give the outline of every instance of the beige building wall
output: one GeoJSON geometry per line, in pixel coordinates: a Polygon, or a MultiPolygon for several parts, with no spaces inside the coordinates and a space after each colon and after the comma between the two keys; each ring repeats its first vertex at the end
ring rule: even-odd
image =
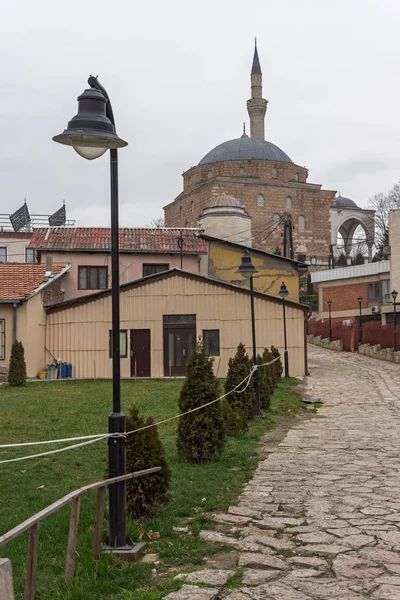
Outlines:
{"type": "MultiPolygon", "coordinates": [[[[121,329],[151,329],[151,377],[164,377],[163,344],[163,314],[196,314],[196,336],[201,335],[203,329],[220,329],[220,356],[215,359],[215,372],[220,377],[225,377],[229,358],[234,355],[238,342],[243,342],[250,351],[251,344],[250,295],[246,293],[204,281],[187,278],[178,273],[149,283],[131,287],[121,291],[121,329]]],[[[109,331],[111,327],[111,296],[107,294],[83,303],[61,309],[50,309],[47,316],[46,345],[51,354],[73,364],[73,376],[79,378],[112,377],[112,367],[109,355],[109,331]]],[[[283,353],[283,338],[282,301],[257,296],[255,298],[255,307],[258,351],[262,352],[265,346],[275,345],[283,353]]],[[[286,304],[290,372],[292,376],[302,376],[305,372],[305,359],[304,312],[300,306],[286,304]]],[[[121,358],[121,377],[130,378],[129,338],[128,334],[128,358],[121,358]]],[[[51,357],[49,353],[45,361],[50,363],[51,357]]]]}
{"type": "Polygon", "coordinates": [[[11,352],[11,348],[13,341],[13,308],[12,304],[0,304],[0,320],[4,320],[5,324],[5,346],[4,359],[0,359],[0,366],[8,366],[11,352]]]}
{"type": "Polygon", "coordinates": [[[26,249],[30,242],[32,233],[14,232],[0,232],[0,248],[6,248],[7,262],[14,263],[26,263],[26,249]]]}
{"type": "MultiPolygon", "coordinates": [[[[38,372],[43,370],[45,366],[45,344],[46,314],[43,308],[42,301],[42,293],[38,293],[27,301],[17,305],[16,334],[16,339],[22,342],[24,347],[26,367],[28,377],[36,377],[38,372]]],[[[10,359],[13,340],[13,308],[12,304],[0,304],[0,319],[5,319],[5,356],[4,360],[0,360],[0,365],[4,365],[8,367],[10,359]]]]}
{"type": "MultiPolygon", "coordinates": [[[[395,289],[400,293],[400,210],[392,210],[389,214],[389,231],[390,253],[390,269],[391,291],[395,289]]],[[[396,301],[399,302],[400,295],[396,301]]]]}

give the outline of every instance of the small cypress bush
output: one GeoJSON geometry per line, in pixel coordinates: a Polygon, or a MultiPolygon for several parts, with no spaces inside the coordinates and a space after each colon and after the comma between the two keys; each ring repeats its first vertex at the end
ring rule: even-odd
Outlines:
{"type": "Polygon", "coordinates": [[[226,398],[222,400],[221,405],[222,413],[224,421],[226,434],[229,436],[234,436],[247,431],[248,429],[248,421],[245,415],[239,409],[235,410],[229,403],[226,398]]]}
{"type": "MultiPolygon", "coordinates": [[[[179,418],[177,443],[178,453],[182,458],[192,463],[207,463],[215,456],[221,453],[225,445],[225,433],[224,422],[220,402],[216,402],[205,408],[179,418]]],[[[180,393],[179,402],[179,409],[181,413],[191,410],[219,398],[219,383],[213,372],[213,359],[206,354],[202,340],[198,341],[194,350],[188,361],[186,369],[186,377],[180,393]]]]}
{"type": "Polygon", "coordinates": [[[8,381],[9,385],[14,386],[23,386],[26,382],[26,365],[24,355],[24,350],[22,342],[15,340],[12,345],[9,368],[8,373],[8,381]]]}
{"type": "MultiPolygon", "coordinates": [[[[258,370],[259,374],[259,378],[260,400],[261,408],[268,409],[270,405],[270,401],[271,391],[270,384],[268,376],[267,367],[260,367],[258,370]]],[[[257,355],[257,364],[259,365],[264,364],[263,358],[261,355],[257,355]]]]}
{"type": "Polygon", "coordinates": [[[279,351],[276,347],[272,345],[271,348],[271,352],[273,356],[273,358],[280,358],[274,364],[275,369],[277,376],[278,380],[282,375],[283,371],[283,369],[280,352],[279,351]]]}
{"type": "MultiPolygon", "coordinates": [[[[240,343],[237,348],[237,351],[234,357],[229,359],[228,367],[228,371],[225,383],[225,392],[232,390],[249,375],[252,366],[250,358],[246,351],[244,344],[240,343]]],[[[254,415],[255,403],[255,398],[253,377],[246,390],[241,393],[233,392],[228,395],[227,399],[231,406],[237,411],[241,411],[247,419],[251,419],[254,415]]],[[[241,387],[245,387],[246,383],[241,387]]]]}
{"type": "MultiPolygon", "coordinates": [[[[278,377],[275,368],[275,363],[261,368],[266,370],[267,379],[270,390],[270,395],[272,395],[275,390],[277,386],[277,381],[278,377]]],[[[271,362],[274,358],[271,351],[267,348],[265,348],[262,357],[262,363],[265,364],[271,362]]]]}
{"type": "MultiPolygon", "coordinates": [[[[127,473],[138,471],[157,466],[161,466],[161,471],[148,475],[128,480],[126,486],[127,512],[133,519],[150,516],[156,514],[160,507],[168,502],[168,492],[170,480],[170,470],[165,457],[163,447],[160,441],[156,427],[151,427],[143,431],[129,435],[126,439],[126,465],[127,473]]],[[[140,416],[137,408],[132,407],[126,418],[126,431],[132,431],[151,424],[155,421],[150,417],[146,421],[140,416]]]]}

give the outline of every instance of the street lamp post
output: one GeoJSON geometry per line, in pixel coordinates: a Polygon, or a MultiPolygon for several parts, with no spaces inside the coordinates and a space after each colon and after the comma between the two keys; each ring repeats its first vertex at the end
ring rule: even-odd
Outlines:
{"type": "Polygon", "coordinates": [[[362,343],[362,305],[363,297],[359,296],[357,299],[359,304],[359,345],[363,344],[362,343]]]}
{"type": "Polygon", "coordinates": [[[279,292],[279,294],[282,298],[283,312],[284,338],[284,355],[285,377],[288,378],[289,376],[289,367],[288,354],[287,341],[286,318],[286,304],[285,300],[289,293],[286,286],[284,282],[282,282],[279,292]]]}
{"type": "Polygon", "coordinates": [[[328,306],[329,316],[329,339],[331,343],[332,341],[332,329],[331,312],[332,300],[328,300],[327,302],[328,306]]]}
{"type": "MultiPolygon", "coordinates": [[[[255,322],[254,299],[253,274],[257,272],[257,270],[253,265],[251,261],[250,251],[246,250],[242,256],[241,263],[236,273],[246,274],[250,274],[250,288],[251,310],[252,337],[253,353],[253,365],[257,367],[257,357],[256,334],[255,322]]],[[[257,368],[254,373],[254,389],[256,402],[255,409],[255,416],[262,416],[261,409],[260,394],[259,373],[257,368]]]]}
{"type": "Polygon", "coordinates": [[[393,340],[394,350],[396,353],[397,349],[397,334],[396,327],[397,323],[396,302],[398,292],[394,289],[391,294],[391,295],[393,299],[394,321],[394,327],[393,340]]]}
{"type": "MultiPolygon", "coordinates": [[[[78,98],[78,113],[71,120],[62,134],[53,137],[54,141],[65,145],[72,146],[76,152],[84,158],[91,160],[98,158],[110,149],[111,217],[112,317],[112,370],[113,392],[113,410],[109,417],[109,434],[115,434],[109,438],[109,478],[125,474],[126,470],[125,425],[125,416],[121,410],[120,365],[120,310],[119,287],[119,239],[118,194],[118,148],[127,147],[127,143],[116,135],[115,122],[111,104],[107,93],[96,77],[90,76],[88,82],[90,89],[86,89],[78,98]]],[[[131,544],[126,532],[126,490],[125,481],[110,486],[109,509],[109,528],[108,547],[112,549],[125,548],[131,544]]]]}

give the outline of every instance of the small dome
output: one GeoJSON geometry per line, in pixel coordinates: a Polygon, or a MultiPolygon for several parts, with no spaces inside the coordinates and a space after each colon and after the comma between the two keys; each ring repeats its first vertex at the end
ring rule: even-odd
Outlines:
{"type": "Polygon", "coordinates": [[[346,197],[339,195],[336,199],[335,206],[342,207],[347,207],[358,208],[358,207],[354,201],[346,197]]]}
{"type": "Polygon", "coordinates": [[[269,142],[258,138],[249,138],[247,136],[227,141],[219,145],[206,154],[199,163],[199,165],[205,165],[223,161],[244,160],[267,160],[285,162],[292,162],[288,155],[281,150],[280,148],[269,142]]]}
{"type": "Polygon", "coordinates": [[[243,208],[241,202],[233,196],[227,195],[224,192],[219,195],[211,200],[211,201],[206,208],[225,207],[230,207],[243,208]]]}

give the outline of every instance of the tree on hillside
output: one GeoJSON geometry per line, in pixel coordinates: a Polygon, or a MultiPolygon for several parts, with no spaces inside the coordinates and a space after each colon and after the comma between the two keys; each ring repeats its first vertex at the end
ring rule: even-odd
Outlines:
{"type": "Polygon", "coordinates": [[[387,255],[387,248],[389,245],[389,228],[388,223],[390,210],[400,209],[400,182],[399,180],[388,193],[378,193],[369,199],[369,208],[375,210],[375,244],[377,251],[374,260],[383,260],[387,255]]]}

